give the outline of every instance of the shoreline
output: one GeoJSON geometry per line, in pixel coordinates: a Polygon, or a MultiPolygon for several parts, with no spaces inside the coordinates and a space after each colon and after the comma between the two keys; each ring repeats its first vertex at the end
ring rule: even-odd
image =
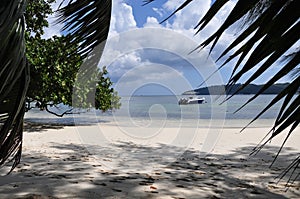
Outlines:
{"type": "MultiPolygon", "coordinates": [[[[114,125],[130,123],[130,125],[139,124],[144,125],[148,123],[154,122],[154,124],[160,124],[156,122],[166,122],[170,124],[177,124],[179,123],[184,124],[186,123],[192,127],[196,126],[202,128],[216,127],[235,128],[243,128],[253,120],[251,119],[225,119],[176,119],[154,118],[136,118],[132,117],[130,118],[126,117],[102,116],[94,116],[94,118],[89,118],[84,115],[82,117],[72,116],[66,116],[62,118],[51,115],[46,115],[46,117],[37,117],[39,116],[33,117],[34,116],[29,117],[25,117],[24,124],[40,125],[44,125],[49,124],[47,125],[66,126],[74,126],[95,125],[97,124],[114,125]],[[200,124],[208,124],[213,124],[210,126],[204,126],[200,124]]],[[[272,127],[273,124],[276,118],[264,119],[259,118],[253,122],[248,128],[272,127]]],[[[189,127],[188,125],[184,127],[189,127]]]]}

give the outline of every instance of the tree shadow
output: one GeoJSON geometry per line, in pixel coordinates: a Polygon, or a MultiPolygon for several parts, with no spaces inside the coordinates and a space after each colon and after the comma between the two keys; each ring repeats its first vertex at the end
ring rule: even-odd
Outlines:
{"type": "Polygon", "coordinates": [[[62,129],[67,126],[91,126],[100,123],[108,123],[111,121],[105,120],[101,120],[93,121],[89,119],[84,117],[80,118],[76,117],[78,118],[75,121],[73,117],[62,118],[56,117],[58,118],[26,118],[24,121],[24,125],[23,127],[25,132],[40,132],[53,129],[56,130],[62,129]]]}
{"type": "Polygon", "coordinates": [[[179,147],[161,144],[156,146],[137,145],[131,142],[121,142],[105,146],[85,146],[73,144],[65,145],[53,142],[51,148],[59,153],[46,154],[38,151],[28,151],[24,150],[22,162],[12,174],[0,178],[0,198],[25,198],[33,195],[46,197],[81,198],[207,198],[300,198],[299,184],[299,179],[286,192],[285,181],[277,183],[275,179],[297,154],[292,148],[284,148],[281,156],[273,167],[269,168],[274,156],[279,148],[274,146],[266,146],[258,155],[249,157],[252,146],[242,147],[237,149],[226,155],[211,154],[204,157],[196,150],[189,150],[179,147]]]}

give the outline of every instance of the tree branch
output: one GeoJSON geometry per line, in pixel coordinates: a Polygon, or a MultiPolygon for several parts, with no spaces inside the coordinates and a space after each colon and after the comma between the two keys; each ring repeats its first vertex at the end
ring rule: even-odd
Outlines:
{"type": "Polygon", "coordinates": [[[48,105],[45,107],[47,112],[53,114],[58,117],[64,117],[62,116],[67,115],[76,114],[72,112],[73,110],[73,108],[70,109],[66,111],[61,114],[59,114],[55,112],[51,111],[48,109],[48,105]]]}

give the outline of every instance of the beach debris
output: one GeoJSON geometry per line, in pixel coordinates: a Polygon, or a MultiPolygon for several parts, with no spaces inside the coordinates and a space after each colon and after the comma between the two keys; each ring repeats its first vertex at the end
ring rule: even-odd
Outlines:
{"type": "Polygon", "coordinates": [[[152,189],[156,190],[158,188],[156,187],[152,185],[151,184],[150,189],[152,189]]]}
{"type": "Polygon", "coordinates": [[[112,188],[112,190],[118,192],[122,192],[122,190],[114,188],[112,188]]]}
{"type": "Polygon", "coordinates": [[[200,175],[205,175],[206,173],[207,172],[199,171],[194,171],[195,174],[200,175]]]}

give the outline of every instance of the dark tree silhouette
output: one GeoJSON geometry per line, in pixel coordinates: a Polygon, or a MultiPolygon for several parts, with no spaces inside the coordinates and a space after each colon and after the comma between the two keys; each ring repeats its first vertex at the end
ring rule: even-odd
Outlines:
{"type": "Polygon", "coordinates": [[[0,84],[0,165],[3,165],[7,160],[11,160],[13,162],[12,169],[18,164],[21,156],[23,124],[23,119],[25,107],[25,97],[29,82],[29,68],[26,62],[25,54],[24,31],[25,31],[24,12],[26,2],[22,0],[15,1],[7,0],[3,0],[0,4],[0,84]]]}

